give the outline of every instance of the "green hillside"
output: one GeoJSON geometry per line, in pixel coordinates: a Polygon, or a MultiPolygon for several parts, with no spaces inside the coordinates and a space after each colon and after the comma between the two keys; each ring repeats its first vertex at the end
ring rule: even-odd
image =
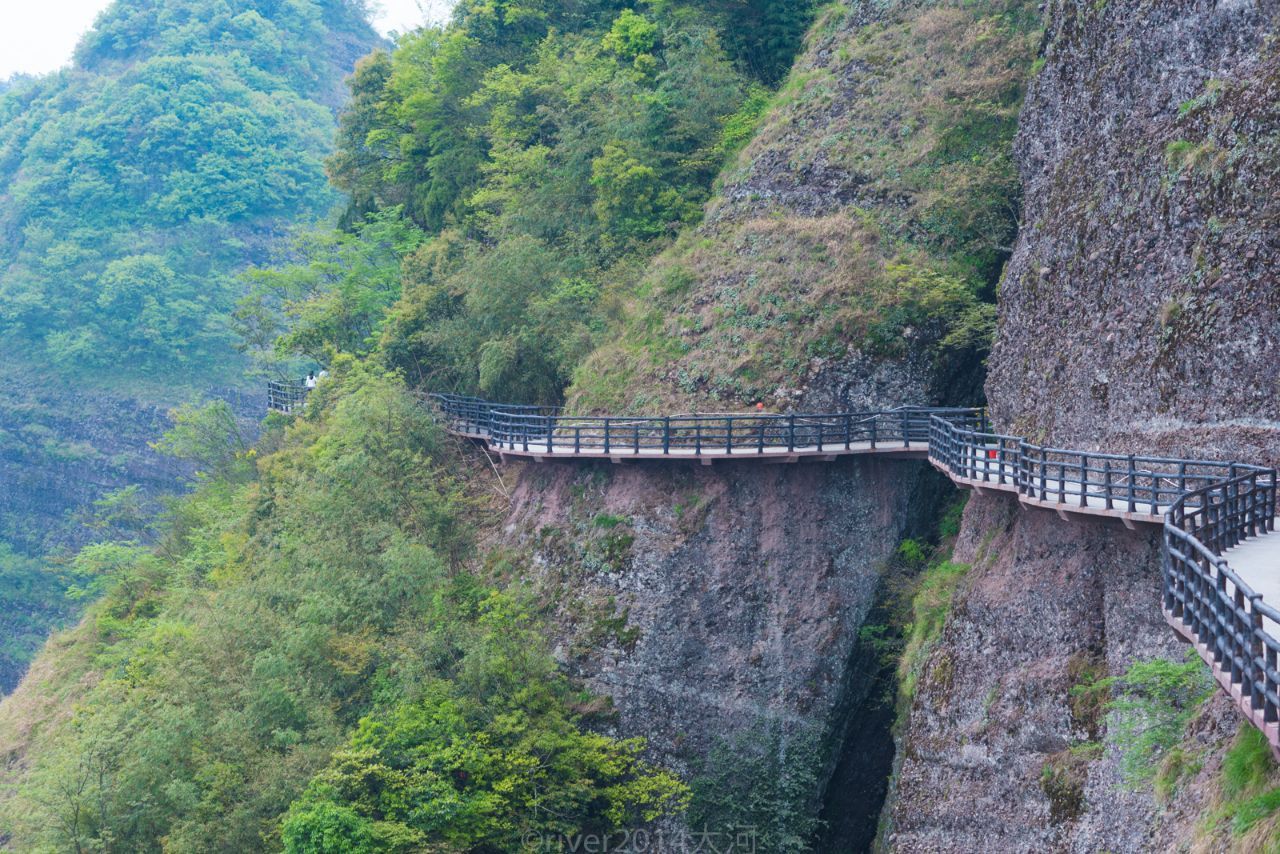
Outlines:
{"type": "Polygon", "coordinates": [[[117,0],[82,39],[70,68],[42,77],[17,76],[0,90],[0,506],[0,598],[8,630],[0,651],[0,693],[10,690],[51,626],[74,610],[58,578],[37,568],[59,562],[58,552],[102,535],[84,527],[96,502],[115,489],[140,484],[148,496],[177,489],[180,468],[159,459],[148,447],[164,429],[164,411],[193,393],[243,385],[245,361],[237,352],[232,313],[245,288],[240,272],[271,257],[291,228],[331,218],[343,201],[328,185],[323,162],[333,150],[338,111],[347,98],[344,82],[358,58],[380,43],[361,2],[346,0],[117,0]]]}
{"type": "Polygon", "coordinates": [[[341,0],[282,3],[257,0],[152,3],[121,0],[109,7],[80,45],[72,69],[20,82],[0,100],[0,348],[72,373],[159,377],[227,369],[235,365],[229,319],[239,293],[236,270],[267,257],[270,247],[290,225],[324,217],[338,202],[324,175],[343,76],[376,39],[359,4],[341,0]]]}

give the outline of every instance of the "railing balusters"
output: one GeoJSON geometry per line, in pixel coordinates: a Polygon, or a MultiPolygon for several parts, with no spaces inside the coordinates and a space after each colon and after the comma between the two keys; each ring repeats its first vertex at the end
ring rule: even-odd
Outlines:
{"type": "Polygon", "coordinates": [[[1088,463],[1088,455],[1081,452],[1080,461],[1081,474],[1080,479],[1081,483],[1079,505],[1082,507],[1088,507],[1089,478],[1088,463]]]}

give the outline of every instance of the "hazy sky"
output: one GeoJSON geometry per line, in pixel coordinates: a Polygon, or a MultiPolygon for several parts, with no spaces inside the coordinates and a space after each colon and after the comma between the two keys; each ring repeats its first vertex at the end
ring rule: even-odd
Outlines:
{"type": "MultiPolygon", "coordinates": [[[[80,35],[91,26],[97,14],[111,4],[112,0],[0,0],[0,80],[19,72],[35,74],[55,70],[68,62],[80,35]]],[[[452,0],[374,0],[381,11],[375,23],[383,32],[411,30],[427,19],[443,19],[452,4],[452,0]]]]}

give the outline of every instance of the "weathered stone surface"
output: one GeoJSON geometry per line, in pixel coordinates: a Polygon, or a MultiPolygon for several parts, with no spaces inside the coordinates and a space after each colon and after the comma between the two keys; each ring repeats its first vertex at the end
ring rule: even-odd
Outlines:
{"type": "MultiPolygon", "coordinates": [[[[1026,192],[1024,225],[1001,292],[999,332],[986,389],[1000,426],[1062,447],[1280,461],[1280,362],[1280,291],[1273,272],[1278,258],[1280,83],[1275,2],[1065,0],[1050,4],[1045,59],[1024,108],[1017,150],[1026,192]]],[[[945,684],[923,680],[903,738],[904,755],[893,818],[895,849],[905,851],[1165,851],[1204,836],[1203,813],[1223,744],[1240,723],[1224,699],[1215,700],[1193,736],[1206,752],[1206,769],[1168,805],[1157,808],[1150,793],[1121,786],[1115,746],[1081,768],[1081,798],[1073,810],[1054,803],[1041,784],[1042,771],[1065,747],[1090,739],[1070,713],[1071,662],[1092,659],[1119,674],[1137,659],[1183,656],[1160,614],[1158,548],[1154,533],[1129,533],[1113,523],[1070,522],[993,497],[970,503],[958,556],[975,564],[928,668],[948,670],[945,684]]],[[[1223,838],[1208,845],[1223,851],[1235,844],[1223,838]]]]}
{"type": "Polygon", "coordinates": [[[988,384],[992,413],[1001,424],[1052,440],[1129,451],[1196,452],[1277,462],[1280,442],[1280,290],[1274,273],[1280,260],[1280,141],[1280,54],[1273,43],[1277,2],[1080,2],[1055,4],[1043,67],[1030,90],[1016,147],[1026,190],[1024,225],[1001,292],[1001,321],[988,384]]]}
{"type": "Polygon", "coordinates": [[[1183,654],[1159,611],[1158,528],[1129,532],[1115,521],[1063,520],[1049,511],[1022,509],[1012,498],[995,496],[971,499],[954,559],[974,566],[924,674],[901,746],[903,757],[893,814],[895,851],[982,851],[984,839],[1002,851],[1143,850],[1155,815],[1149,796],[1115,787],[1114,754],[1092,764],[1083,785],[1084,809],[1059,816],[1040,782],[1045,765],[1072,746],[1098,739],[1100,722],[1074,712],[1071,691],[1086,665],[1117,673],[1134,660],[1183,654]]]}
{"type": "Polygon", "coordinates": [[[543,464],[527,466],[515,490],[504,543],[532,555],[541,589],[561,592],[561,655],[598,692],[614,698],[621,733],[647,736],[656,756],[694,774],[713,747],[766,731],[825,748],[827,756],[805,754],[805,761],[834,764],[846,711],[866,696],[873,668],[848,672],[861,628],[879,595],[882,564],[902,539],[927,525],[946,487],[925,463],[861,458],[829,463],[762,465],[751,463],[622,465],[543,464]],[[609,636],[593,630],[601,618],[625,614],[627,630],[609,636]]]}

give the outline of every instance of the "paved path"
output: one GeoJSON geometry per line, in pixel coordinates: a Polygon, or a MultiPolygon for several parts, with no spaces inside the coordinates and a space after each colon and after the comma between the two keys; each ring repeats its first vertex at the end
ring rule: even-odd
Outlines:
{"type": "MultiPolygon", "coordinates": [[[[802,458],[818,457],[830,460],[840,456],[878,454],[927,458],[929,447],[928,442],[892,443],[853,442],[848,445],[832,443],[820,447],[810,444],[792,448],[782,445],[724,448],[709,443],[700,450],[689,448],[674,448],[665,451],[660,447],[635,447],[622,440],[607,452],[600,448],[576,448],[571,444],[553,444],[549,450],[546,444],[530,443],[527,451],[521,443],[515,447],[487,441],[491,449],[500,455],[531,458],[539,462],[551,458],[608,460],[619,463],[627,461],[646,460],[695,461],[709,466],[718,461],[743,460],[762,460],[776,462],[795,462],[802,458]]],[[[488,439],[474,434],[470,438],[488,439]]]]}
{"type": "MultiPolygon", "coordinates": [[[[1268,603],[1280,603],[1280,534],[1274,532],[1245,540],[1239,545],[1223,553],[1230,566],[1240,577],[1247,584],[1268,603]]],[[[1264,622],[1269,633],[1280,638],[1280,626],[1268,619],[1264,622]]]]}

